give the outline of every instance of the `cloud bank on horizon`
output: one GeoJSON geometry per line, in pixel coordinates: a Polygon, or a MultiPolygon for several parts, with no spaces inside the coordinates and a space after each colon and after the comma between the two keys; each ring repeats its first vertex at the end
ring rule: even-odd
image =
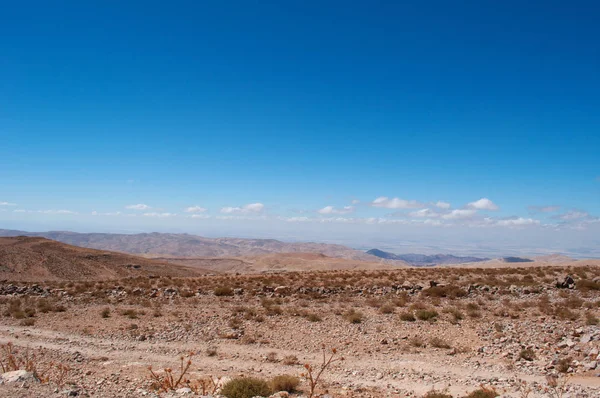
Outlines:
{"type": "Polygon", "coordinates": [[[553,230],[570,229],[584,230],[593,225],[600,225],[600,218],[583,210],[571,209],[560,212],[562,206],[552,205],[532,205],[524,207],[528,214],[498,215],[502,208],[489,198],[483,197],[455,208],[448,202],[442,201],[428,202],[381,196],[370,201],[362,202],[356,199],[350,201],[351,204],[339,206],[328,205],[318,209],[295,209],[292,213],[303,213],[302,217],[292,214],[288,211],[280,211],[261,202],[250,203],[237,206],[228,206],[212,209],[196,204],[166,212],[163,207],[156,207],[141,203],[122,206],[127,212],[117,210],[101,212],[94,210],[87,212],[61,209],[34,210],[21,208],[16,204],[9,202],[0,202],[0,206],[12,206],[10,212],[16,215],[48,215],[75,216],[84,218],[88,216],[112,218],[114,223],[118,224],[115,218],[130,218],[142,217],[164,219],[166,223],[175,219],[244,221],[257,220],[281,221],[286,223],[345,224],[379,224],[413,226],[424,226],[446,228],[458,227],[485,228],[499,227],[518,228],[534,227],[553,230]]]}

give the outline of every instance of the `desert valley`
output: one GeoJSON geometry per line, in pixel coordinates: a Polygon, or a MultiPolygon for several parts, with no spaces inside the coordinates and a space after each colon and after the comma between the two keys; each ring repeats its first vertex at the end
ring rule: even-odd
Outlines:
{"type": "Polygon", "coordinates": [[[74,241],[75,234],[26,234],[17,230],[17,236],[0,238],[0,330],[2,377],[0,396],[178,397],[191,395],[238,397],[250,396],[413,397],[597,397],[600,393],[600,266],[600,260],[578,260],[557,256],[526,260],[484,259],[474,262],[418,267],[401,260],[385,259],[337,245],[234,239],[213,240],[189,235],[148,234],[127,236],[87,237],[74,241]],[[85,247],[74,246],[40,236],[71,241],[85,247]]]}

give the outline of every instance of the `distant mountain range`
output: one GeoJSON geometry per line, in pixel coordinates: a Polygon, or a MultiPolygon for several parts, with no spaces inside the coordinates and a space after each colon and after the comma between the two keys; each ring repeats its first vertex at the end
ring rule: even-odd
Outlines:
{"type": "Polygon", "coordinates": [[[389,260],[403,261],[411,265],[418,266],[432,266],[442,264],[457,264],[484,261],[490,260],[488,258],[466,257],[462,257],[445,254],[428,255],[418,254],[396,254],[376,249],[371,249],[365,253],[384,259],[389,260]]]}
{"type": "Polygon", "coordinates": [[[534,260],[526,258],[516,257],[503,257],[502,260],[503,261],[507,263],[518,263],[529,262],[533,262],[534,260]]]}
{"type": "Polygon", "coordinates": [[[273,253],[320,253],[330,257],[372,262],[383,262],[381,258],[342,245],[307,242],[289,243],[271,239],[213,238],[209,238],[187,234],[157,233],[127,234],[95,233],[80,233],[64,231],[32,232],[0,229],[0,236],[28,236],[43,237],[76,246],[104,250],[108,250],[140,255],[148,257],[233,257],[263,255],[273,253]]]}

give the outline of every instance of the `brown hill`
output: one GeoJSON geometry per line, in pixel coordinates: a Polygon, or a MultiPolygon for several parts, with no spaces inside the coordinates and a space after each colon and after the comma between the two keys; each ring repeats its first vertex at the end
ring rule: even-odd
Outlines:
{"type": "Polygon", "coordinates": [[[381,262],[386,261],[343,245],[308,242],[285,242],[273,239],[212,238],[208,238],[189,234],[157,233],[127,234],[95,233],[78,233],[65,231],[29,232],[0,229],[0,236],[39,236],[76,246],[138,254],[155,257],[235,257],[259,255],[273,253],[321,253],[327,256],[332,257],[373,262],[381,262]]]}
{"type": "Polygon", "coordinates": [[[121,278],[132,276],[194,276],[207,272],[198,268],[191,268],[125,254],[76,247],[43,238],[33,237],[9,237],[0,239],[0,279],[19,281],[65,280],[101,280],[121,278]]]}
{"type": "Polygon", "coordinates": [[[199,267],[220,272],[228,272],[251,273],[308,271],[325,270],[323,271],[356,269],[367,270],[392,269],[398,268],[398,265],[393,265],[383,262],[369,262],[365,261],[330,257],[320,253],[302,253],[273,253],[256,256],[248,256],[225,258],[171,257],[159,257],[154,259],[193,267],[199,267]]]}

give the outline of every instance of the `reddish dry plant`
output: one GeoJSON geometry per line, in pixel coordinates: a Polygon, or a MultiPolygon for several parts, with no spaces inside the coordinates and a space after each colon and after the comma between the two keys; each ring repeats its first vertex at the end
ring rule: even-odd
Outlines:
{"type": "Polygon", "coordinates": [[[213,376],[208,376],[197,380],[195,380],[189,383],[188,382],[188,386],[195,394],[199,394],[203,396],[210,395],[210,396],[215,395],[218,389],[219,389],[219,385],[220,377],[213,378],[213,376]]]}
{"type": "Polygon", "coordinates": [[[544,390],[553,398],[562,398],[567,390],[567,385],[570,381],[570,377],[560,377],[553,375],[547,375],[546,378],[547,386],[544,390]]]}
{"type": "Polygon", "coordinates": [[[23,353],[20,353],[10,341],[8,343],[0,345],[0,367],[3,373],[11,371],[22,370],[33,373],[42,383],[46,383],[50,382],[50,374],[52,374],[52,380],[56,385],[60,387],[64,386],[66,378],[71,370],[69,366],[61,363],[49,362],[45,369],[41,369],[42,361],[41,357],[31,352],[27,347],[23,353]]]}
{"type": "Polygon", "coordinates": [[[191,381],[184,379],[184,378],[192,364],[192,360],[191,359],[194,353],[190,352],[187,357],[181,356],[180,359],[180,365],[179,376],[174,376],[172,368],[164,368],[164,374],[158,374],[153,371],[151,366],[148,367],[153,388],[158,391],[166,391],[164,392],[175,390],[183,383],[189,385],[191,381]]]}
{"type": "Polygon", "coordinates": [[[66,379],[71,369],[69,366],[61,363],[59,363],[55,366],[56,370],[56,374],[55,383],[57,386],[62,388],[66,383],[66,379]]]}
{"type": "Polygon", "coordinates": [[[334,358],[338,351],[335,348],[331,349],[331,354],[328,359],[325,346],[323,343],[322,350],[323,357],[322,362],[318,371],[309,364],[305,364],[304,366],[307,372],[300,375],[309,382],[310,392],[308,398],[312,398],[313,397],[321,376],[324,372],[331,364],[336,362],[343,361],[344,357],[334,358]]]}
{"type": "Polygon", "coordinates": [[[23,369],[29,372],[35,371],[35,355],[31,354],[27,348],[24,355],[20,355],[11,342],[0,345],[0,364],[3,373],[23,369]]]}

